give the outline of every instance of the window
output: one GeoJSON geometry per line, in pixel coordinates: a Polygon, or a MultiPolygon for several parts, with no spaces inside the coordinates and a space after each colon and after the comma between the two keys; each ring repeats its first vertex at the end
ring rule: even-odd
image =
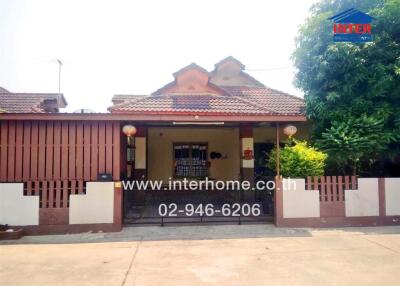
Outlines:
{"type": "Polygon", "coordinates": [[[174,147],[174,171],[175,177],[180,178],[204,178],[208,176],[207,153],[207,144],[203,143],[175,143],[173,149],[174,147]]]}

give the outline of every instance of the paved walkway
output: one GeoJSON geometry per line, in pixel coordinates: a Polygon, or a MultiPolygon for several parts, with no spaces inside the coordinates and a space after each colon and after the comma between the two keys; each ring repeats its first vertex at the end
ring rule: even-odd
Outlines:
{"type": "Polygon", "coordinates": [[[25,237],[18,241],[0,241],[0,285],[170,285],[359,285],[399,285],[400,277],[400,227],[352,228],[316,230],[302,229],[278,229],[270,225],[234,225],[228,226],[133,227],[126,228],[120,233],[104,233],[69,235],[37,236],[25,237]]]}

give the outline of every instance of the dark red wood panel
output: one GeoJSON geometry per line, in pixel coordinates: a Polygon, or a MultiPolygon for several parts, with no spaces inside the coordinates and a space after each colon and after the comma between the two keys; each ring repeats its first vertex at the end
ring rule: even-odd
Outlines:
{"type": "Polygon", "coordinates": [[[326,178],[326,201],[331,201],[332,199],[332,195],[331,191],[332,192],[331,178],[332,177],[328,176],[326,178]]]}
{"type": "Polygon", "coordinates": [[[120,143],[121,132],[120,123],[118,122],[114,122],[113,125],[113,171],[112,169],[113,176],[113,180],[118,181],[120,180],[120,157],[121,147],[120,148],[121,141],[120,143]]]}
{"type": "Polygon", "coordinates": [[[77,187],[76,189],[77,181],[75,180],[71,180],[70,183],[71,185],[70,194],[76,194],[77,192],[77,187]]]}
{"type": "Polygon", "coordinates": [[[16,144],[15,165],[15,181],[18,182],[22,182],[22,177],[24,160],[23,155],[23,138],[24,132],[23,134],[24,129],[23,125],[23,121],[17,121],[16,124],[16,144]]]}
{"type": "Polygon", "coordinates": [[[97,122],[92,123],[91,138],[91,180],[93,181],[97,180],[98,168],[98,159],[99,155],[98,150],[98,126],[97,122]]]}
{"type": "Polygon", "coordinates": [[[68,149],[69,167],[68,178],[75,178],[76,174],[76,123],[74,122],[70,122],[69,125],[69,142],[68,149]]]}
{"type": "Polygon", "coordinates": [[[27,195],[30,196],[34,193],[33,192],[32,181],[28,181],[27,184],[27,195]]]}
{"type": "Polygon", "coordinates": [[[27,121],[24,121],[23,126],[24,126],[23,135],[23,167],[22,165],[23,171],[23,181],[27,181],[30,180],[30,170],[31,162],[30,164],[31,154],[31,122],[27,121]]]}
{"type": "Polygon", "coordinates": [[[11,182],[15,181],[15,153],[16,131],[16,127],[15,122],[11,121],[10,123],[9,121],[8,132],[8,160],[7,173],[8,171],[7,178],[7,182],[11,182]]]}
{"type": "Polygon", "coordinates": [[[326,195],[326,188],[325,177],[320,177],[320,181],[321,187],[320,191],[321,195],[321,201],[325,201],[327,200],[326,195]]]}
{"type": "Polygon", "coordinates": [[[344,201],[344,193],[343,182],[343,178],[344,177],[340,176],[338,178],[338,200],[340,201],[344,201]]]}
{"type": "Polygon", "coordinates": [[[346,176],[344,177],[345,181],[345,190],[349,190],[350,189],[349,176],[346,176]]]}
{"type": "Polygon", "coordinates": [[[39,130],[38,157],[38,180],[43,180],[45,179],[46,157],[46,122],[39,122],[39,130]]]}
{"type": "Polygon", "coordinates": [[[49,180],[53,179],[53,175],[54,171],[53,172],[54,164],[54,159],[53,155],[54,147],[54,124],[51,120],[50,122],[47,122],[46,131],[46,158],[45,177],[48,181],[49,180]]]}
{"type": "Polygon", "coordinates": [[[50,181],[49,184],[48,201],[49,199],[48,203],[48,207],[50,208],[54,208],[54,191],[55,183],[54,181],[50,181]]]}
{"type": "Polygon", "coordinates": [[[61,179],[61,123],[59,122],[54,122],[54,128],[53,132],[54,132],[53,136],[54,136],[53,157],[53,179],[56,180],[61,179]]]}
{"type": "Polygon", "coordinates": [[[81,179],[79,182],[78,180],[78,194],[82,194],[84,193],[84,189],[83,182],[81,179]]]}
{"type": "Polygon", "coordinates": [[[91,141],[91,125],[88,121],[83,124],[83,137],[84,144],[83,148],[84,150],[83,154],[84,166],[83,165],[84,171],[83,178],[85,181],[89,181],[91,177],[90,169],[91,167],[91,148],[92,150],[91,141]]]}
{"type": "Polygon", "coordinates": [[[59,208],[63,206],[61,206],[62,190],[62,182],[63,181],[60,180],[56,181],[55,194],[55,208],[59,208]]]}
{"type": "Polygon", "coordinates": [[[82,122],[78,122],[76,126],[76,155],[75,162],[76,170],[76,174],[75,178],[79,180],[83,179],[84,160],[83,155],[83,124],[82,122]]]}
{"type": "Polygon", "coordinates": [[[30,176],[30,180],[35,181],[38,179],[38,167],[39,169],[38,162],[38,145],[39,135],[38,124],[37,120],[32,122],[31,131],[31,153],[30,176]]]}
{"type": "Polygon", "coordinates": [[[332,176],[332,201],[338,201],[338,197],[337,182],[337,178],[336,176],[332,176]]]}
{"type": "Polygon", "coordinates": [[[65,207],[64,208],[68,207],[69,192],[68,187],[68,181],[66,180],[63,181],[62,198],[62,202],[61,207],[65,207]]]}
{"type": "Polygon", "coordinates": [[[43,181],[42,184],[42,190],[41,203],[41,207],[43,208],[47,208],[48,206],[48,190],[47,186],[48,182],[47,181],[43,181]]]}
{"type": "Polygon", "coordinates": [[[8,153],[8,122],[6,121],[2,121],[0,122],[1,130],[1,139],[0,164],[0,181],[4,182],[7,181],[7,167],[8,157],[7,159],[8,153]]]}
{"type": "Polygon", "coordinates": [[[69,142],[68,138],[69,134],[69,126],[68,122],[62,122],[61,125],[61,178],[59,179],[68,179],[68,167],[69,157],[68,159],[69,153],[69,142]]]}
{"type": "Polygon", "coordinates": [[[105,136],[106,136],[105,128],[105,124],[104,122],[100,122],[99,125],[99,134],[98,138],[99,142],[99,152],[98,156],[99,158],[98,169],[98,173],[103,173],[105,172],[106,152],[105,143],[106,145],[106,140],[105,136]]]}
{"type": "Polygon", "coordinates": [[[106,172],[111,174],[114,180],[120,180],[121,158],[121,133],[119,121],[86,121],[58,121],[54,120],[32,121],[11,121],[6,120],[0,122],[0,181],[9,182],[26,182],[31,181],[35,182],[65,180],[75,180],[96,181],[98,174],[106,172]]]}
{"type": "Polygon", "coordinates": [[[112,174],[113,168],[113,127],[112,122],[107,122],[105,126],[106,130],[105,131],[105,166],[105,172],[111,174],[112,174]]]}

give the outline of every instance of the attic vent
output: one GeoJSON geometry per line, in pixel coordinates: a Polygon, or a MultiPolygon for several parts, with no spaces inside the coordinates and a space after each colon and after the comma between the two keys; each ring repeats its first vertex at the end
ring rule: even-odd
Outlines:
{"type": "Polygon", "coordinates": [[[210,107],[210,103],[211,97],[207,96],[186,96],[182,95],[180,96],[176,96],[173,100],[173,107],[177,109],[209,109],[210,107]]]}

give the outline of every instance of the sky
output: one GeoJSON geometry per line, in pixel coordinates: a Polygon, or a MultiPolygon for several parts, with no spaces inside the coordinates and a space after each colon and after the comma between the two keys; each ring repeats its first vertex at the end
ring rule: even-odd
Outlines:
{"type": "Polygon", "coordinates": [[[100,1],[61,1],[55,0],[41,1],[0,0],[0,85],[12,92],[58,92],[58,65],[55,59],[60,59],[63,63],[61,75],[61,90],[68,102],[68,107],[63,111],[70,112],[82,108],[105,112],[114,94],[149,94],[173,80],[172,73],[193,62],[210,71],[218,61],[228,56],[233,56],[245,64],[248,73],[269,87],[299,96],[303,93],[294,87],[293,82],[295,69],[290,58],[295,46],[295,39],[299,27],[308,15],[309,9],[315,0],[294,1],[282,0],[239,1],[209,0],[196,1],[192,0],[100,1]]]}

